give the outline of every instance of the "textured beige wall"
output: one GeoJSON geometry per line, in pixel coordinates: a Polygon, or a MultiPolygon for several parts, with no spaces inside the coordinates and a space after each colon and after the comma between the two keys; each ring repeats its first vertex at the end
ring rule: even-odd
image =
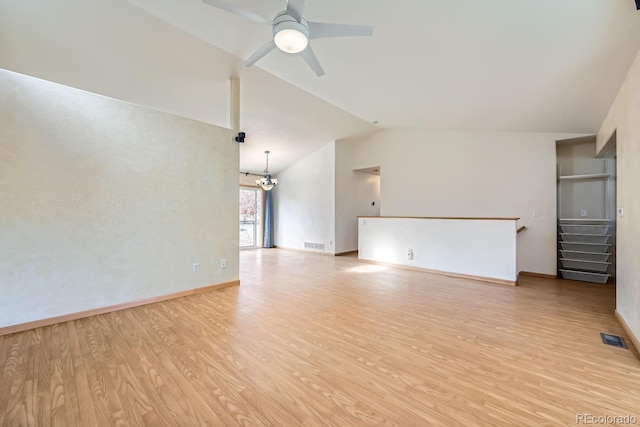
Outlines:
{"type": "Polygon", "coordinates": [[[232,131],[17,74],[0,69],[0,327],[151,297],[238,279],[238,146],[231,142],[232,131]],[[227,269],[220,268],[220,258],[228,259],[227,269]],[[192,264],[200,262],[200,272],[193,273],[192,264]]]}
{"type": "Polygon", "coordinates": [[[624,217],[618,216],[616,236],[617,249],[617,309],[629,325],[636,337],[640,337],[640,168],[640,52],[639,52],[616,99],[613,104],[597,136],[597,151],[600,152],[613,133],[616,132],[617,146],[617,205],[624,208],[624,217]]]}

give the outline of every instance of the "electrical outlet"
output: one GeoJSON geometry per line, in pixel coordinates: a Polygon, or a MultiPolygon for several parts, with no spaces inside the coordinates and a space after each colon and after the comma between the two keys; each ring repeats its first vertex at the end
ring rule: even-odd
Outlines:
{"type": "Polygon", "coordinates": [[[413,260],[413,249],[409,248],[407,254],[408,260],[413,260]]]}
{"type": "Polygon", "coordinates": [[[194,263],[193,266],[193,270],[194,274],[195,272],[199,272],[199,267],[200,269],[199,263],[194,263]]]}
{"type": "Polygon", "coordinates": [[[580,212],[580,217],[587,217],[587,210],[585,209],[581,209],[580,212]]]}
{"type": "Polygon", "coordinates": [[[225,259],[221,259],[220,262],[220,267],[222,268],[226,268],[227,266],[227,260],[225,259]]]}
{"type": "Polygon", "coordinates": [[[532,216],[535,217],[539,217],[540,215],[540,210],[534,210],[532,216]]]}

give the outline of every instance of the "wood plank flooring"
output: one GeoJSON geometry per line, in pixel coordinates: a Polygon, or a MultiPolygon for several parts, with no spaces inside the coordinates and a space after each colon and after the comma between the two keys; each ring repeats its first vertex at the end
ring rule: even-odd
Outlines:
{"type": "Polygon", "coordinates": [[[351,257],[329,257],[275,249],[241,252],[242,285],[0,337],[0,426],[28,425],[95,426],[368,426],[492,426],[575,425],[578,413],[640,416],[640,363],[631,351],[602,345],[600,331],[626,336],[614,316],[614,288],[605,286],[524,277],[519,287],[502,286],[362,263],[351,257]]]}

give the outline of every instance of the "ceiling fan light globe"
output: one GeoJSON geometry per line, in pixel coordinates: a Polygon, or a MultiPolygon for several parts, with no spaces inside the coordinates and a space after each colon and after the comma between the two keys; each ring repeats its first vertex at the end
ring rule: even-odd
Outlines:
{"type": "Polygon", "coordinates": [[[279,49],[287,53],[299,53],[306,49],[308,45],[308,39],[306,35],[295,29],[286,28],[277,32],[274,37],[274,42],[279,49]]]}
{"type": "Polygon", "coordinates": [[[304,51],[308,46],[310,34],[309,27],[307,21],[303,19],[300,22],[293,17],[289,15],[285,11],[278,15],[274,20],[272,31],[274,42],[279,49],[288,53],[298,53],[304,51]]]}

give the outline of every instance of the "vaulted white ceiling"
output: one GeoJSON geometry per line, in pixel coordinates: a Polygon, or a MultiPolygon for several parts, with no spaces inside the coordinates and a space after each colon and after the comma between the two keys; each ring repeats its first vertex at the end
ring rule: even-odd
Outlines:
{"type": "MultiPolygon", "coordinates": [[[[0,4],[0,67],[9,69],[219,125],[228,125],[228,76],[240,75],[242,90],[241,126],[248,136],[241,150],[241,170],[260,171],[264,164],[263,150],[271,149],[270,165],[274,173],[333,139],[374,131],[379,127],[589,133],[597,131],[640,46],[640,16],[632,0],[396,0],[307,0],[305,18],[315,21],[374,25],[374,37],[312,40],[312,45],[327,74],[318,79],[300,58],[276,50],[247,70],[240,61],[270,39],[270,28],[192,0],[57,0],[3,0],[0,4]]],[[[285,7],[285,0],[228,0],[270,18],[285,7]]]]}

